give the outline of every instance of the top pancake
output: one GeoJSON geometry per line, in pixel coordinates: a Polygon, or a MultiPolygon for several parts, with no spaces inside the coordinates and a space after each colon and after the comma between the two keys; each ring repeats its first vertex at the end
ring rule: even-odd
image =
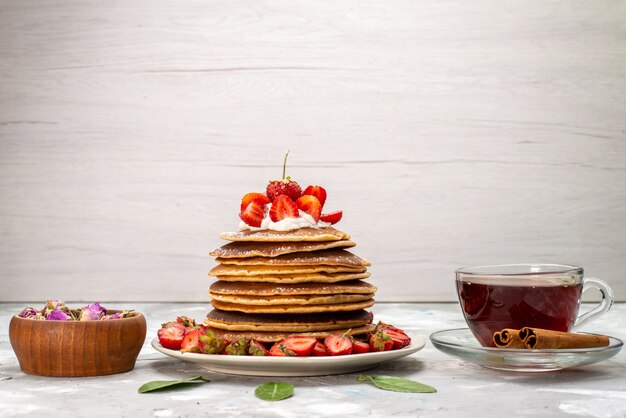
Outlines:
{"type": "Polygon", "coordinates": [[[291,231],[275,231],[269,230],[253,231],[225,232],[220,234],[220,238],[230,241],[274,242],[285,242],[302,241],[309,242],[349,240],[350,235],[342,231],[329,227],[327,228],[302,228],[291,231]]]}
{"type": "Polygon", "coordinates": [[[335,266],[358,267],[365,267],[370,265],[370,263],[348,251],[341,249],[330,249],[320,251],[296,253],[287,254],[275,257],[264,257],[234,258],[217,258],[216,261],[222,264],[229,265],[240,265],[251,266],[255,265],[276,266],[303,266],[322,265],[335,266]]]}
{"type": "Polygon", "coordinates": [[[338,240],[340,241],[304,242],[246,242],[242,241],[229,243],[209,253],[209,255],[221,258],[237,258],[260,257],[276,257],[281,255],[299,252],[307,252],[324,250],[334,248],[344,248],[353,247],[357,244],[348,240],[338,240]]]}

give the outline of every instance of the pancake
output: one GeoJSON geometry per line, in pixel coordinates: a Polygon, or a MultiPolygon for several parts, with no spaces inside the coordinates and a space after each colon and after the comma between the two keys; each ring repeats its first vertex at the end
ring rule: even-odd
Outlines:
{"type": "Polygon", "coordinates": [[[274,257],[225,258],[218,257],[216,261],[225,265],[237,265],[288,266],[296,266],[327,265],[334,266],[365,267],[371,265],[369,262],[348,251],[341,249],[331,249],[312,252],[303,252],[287,254],[274,257]]]}
{"type": "Polygon", "coordinates": [[[350,294],[370,294],[376,292],[377,288],[373,285],[359,280],[351,280],[329,284],[315,283],[283,284],[254,282],[246,283],[229,282],[220,280],[212,283],[209,290],[211,295],[229,295],[246,296],[244,295],[259,297],[277,295],[325,295],[350,294]]]}
{"type": "MultiPolygon", "coordinates": [[[[210,328],[217,336],[232,341],[239,337],[243,336],[251,340],[253,339],[262,342],[268,343],[280,341],[290,335],[296,335],[292,332],[287,333],[283,332],[243,331],[232,331],[215,328],[210,328]]],[[[362,335],[374,330],[375,326],[374,324],[367,324],[363,326],[352,328],[321,331],[307,332],[299,332],[297,335],[313,337],[320,339],[322,339],[331,334],[337,334],[351,336],[355,336],[362,335]]]]}
{"type": "Polygon", "coordinates": [[[312,228],[302,228],[291,231],[276,231],[268,230],[252,231],[226,232],[220,234],[220,238],[229,241],[279,242],[302,241],[329,241],[350,240],[350,235],[342,231],[329,227],[316,229],[312,228]]]}
{"type": "MultiPolygon", "coordinates": [[[[276,296],[253,296],[227,295],[208,293],[212,300],[230,304],[243,305],[259,305],[263,306],[276,305],[317,305],[340,304],[363,301],[371,299],[375,293],[365,294],[350,294],[328,295],[298,295],[276,296]]],[[[222,307],[215,306],[217,309],[222,307]]]]}
{"type": "Polygon", "coordinates": [[[244,305],[240,304],[223,302],[213,299],[211,303],[215,309],[219,309],[223,311],[232,311],[243,312],[253,314],[300,314],[311,313],[334,312],[345,312],[368,308],[374,304],[374,299],[369,299],[357,302],[339,303],[319,305],[244,305]]]}
{"type": "Polygon", "coordinates": [[[341,312],[295,315],[273,314],[249,314],[238,312],[214,309],[207,314],[205,321],[206,326],[233,331],[264,331],[293,333],[323,331],[327,331],[359,327],[363,326],[371,322],[372,315],[364,310],[341,312]]]}
{"type": "Polygon", "coordinates": [[[225,258],[269,257],[273,257],[298,252],[306,252],[324,250],[334,248],[345,248],[357,246],[355,242],[347,240],[341,240],[337,241],[315,242],[231,242],[209,253],[210,256],[225,258]]]}
{"type": "Polygon", "coordinates": [[[370,273],[365,271],[361,273],[342,272],[340,273],[330,273],[320,272],[293,274],[275,275],[260,275],[242,276],[232,275],[216,276],[220,281],[237,282],[247,283],[252,282],[278,283],[283,284],[292,284],[312,282],[321,283],[333,283],[357,279],[365,279],[369,277],[370,273]]]}
{"type": "Polygon", "coordinates": [[[252,266],[228,265],[220,264],[212,269],[209,273],[209,276],[249,276],[262,275],[266,276],[271,275],[288,275],[319,272],[332,273],[346,272],[353,273],[364,273],[367,269],[364,267],[333,266],[325,265],[309,265],[291,266],[287,265],[269,266],[252,266]]]}
{"type": "Polygon", "coordinates": [[[354,302],[313,305],[304,304],[296,305],[245,305],[241,304],[224,302],[213,299],[211,303],[215,309],[219,309],[225,311],[232,311],[243,312],[253,314],[300,314],[311,313],[334,312],[345,312],[368,308],[374,304],[374,299],[370,299],[354,302]]]}

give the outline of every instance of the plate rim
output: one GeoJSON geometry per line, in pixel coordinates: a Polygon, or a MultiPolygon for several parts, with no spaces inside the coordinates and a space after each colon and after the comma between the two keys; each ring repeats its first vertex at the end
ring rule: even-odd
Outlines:
{"type": "MultiPolygon", "coordinates": [[[[601,347],[580,348],[560,349],[532,349],[510,348],[504,349],[492,347],[475,346],[475,347],[438,340],[437,337],[442,334],[462,331],[471,333],[471,330],[467,327],[440,330],[434,332],[429,335],[430,342],[436,347],[439,345],[456,349],[460,349],[466,351],[472,351],[480,353],[505,354],[509,353],[511,354],[522,355],[530,357],[535,356],[541,356],[547,354],[566,355],[602,352],[622,348],[624,343],[620,338],[607,335],[609,338],[609,345],[601,347]]],[[[594,335],[601,335],[587,332],[582,332],[583,334],[594,335]]]]}

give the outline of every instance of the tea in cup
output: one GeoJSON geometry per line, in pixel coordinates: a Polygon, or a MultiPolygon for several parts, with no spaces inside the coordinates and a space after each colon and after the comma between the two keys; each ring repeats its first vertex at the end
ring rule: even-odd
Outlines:
{"type": "Polygon", "coordinates": [[[458,296],[465,319],[472,333],[482,346],[493,347],[493,334],[505,328],[520,329],[524,327],[532,327],[558,331],[572,331],[593,318],[597,318],[609,310],[613,302],[613,292],[607,283],[600,279],[583,277],[583,267],[555,264],[511,264],[503,265],[478,266],[463,268],[456,271],[456,283],[458,296]],[[578,316],[582,293],[589,288],[597,288],[602,293],[602,301],[590,311],[578,316]]]}

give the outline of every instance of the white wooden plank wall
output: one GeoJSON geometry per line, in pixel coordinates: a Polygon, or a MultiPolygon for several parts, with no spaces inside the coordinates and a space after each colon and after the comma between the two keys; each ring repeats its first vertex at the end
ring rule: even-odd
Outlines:
{"type": "Polygon", "coordinates": [[[207,301],[209,251],[219,245],[218,232],[236,228],[239,199],[246,192],[262,190],[269,179],[279,176],[284,151],[291,149],[289,174],[304,184],[322,184],[329,191],[328,208],[345,210],[341,225],[360,244],[354,252],[371,260],[379,301],[454,301],[453,269],[471,264],[531,261],[576,262],[610,283],[621,300],[626,300],[626,2],[618,0],[344,1],[74,1],[1,0],[0,11],[0,301],[41,301],[48,297],[90,301],[207,301]]]}

